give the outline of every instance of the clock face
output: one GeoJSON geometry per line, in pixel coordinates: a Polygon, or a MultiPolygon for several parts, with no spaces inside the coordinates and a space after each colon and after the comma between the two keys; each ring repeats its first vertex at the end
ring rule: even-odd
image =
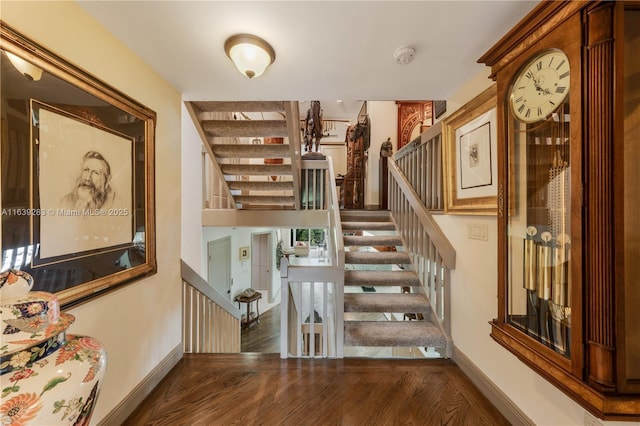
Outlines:
{"type": "Polygon", "coordinates": [[[554,50],[542,54],[529,61],[516,77],[510,93],[510,103],[513,114],[518,119],[527,123],[532,123],[545,119],[562,104],[569,92],[570,82],[570,67],[568,58],[564,53],[558,50],[554,50]]]}

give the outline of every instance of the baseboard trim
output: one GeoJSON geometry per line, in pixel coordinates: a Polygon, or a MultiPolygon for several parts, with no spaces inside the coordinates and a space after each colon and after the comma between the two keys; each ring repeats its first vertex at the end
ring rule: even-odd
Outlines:
{"type": "Polygon", "coordinates": [[[181,343],[173,349],[133,390],[98,423],[98,426],[118,426],[123,424],[126,420],[140,404],[178,362],[183,356],[183,347],[181,343]]]}
{"type": "Polygon", "coordinates": [[[487,377],[469,358],[454,345],[452,353],[452,359],[469,378],[474,384],[480,390],[511,424],[518,425],[526,425],[535,426],[535,423],[518,407],[513,402],[510,398],[487,377]]]}

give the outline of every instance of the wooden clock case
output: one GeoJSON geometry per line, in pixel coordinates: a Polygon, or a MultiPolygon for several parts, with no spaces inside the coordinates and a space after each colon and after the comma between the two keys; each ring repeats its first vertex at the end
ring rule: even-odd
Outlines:
{"type": "Polygon", "coordinates": [[[631,278],[629,273],[639,271],[631,256],[640,264],[636,227],[640,227],[640,219],[630,217],[624,203],[638,203],[638,182],[633,189],[628,175],[633,167],[623,160],[630,149],[638,159],[640,139],[636,134],[636,144],[629,143],[629,119],[638,122],[639,107],[629,113],[628,102],[640,103],[638,62],[625,47],[625,36],[634,31],[631,24],[640,13],[640,2],[565,1],[561,2],[544,1],[477,61],[491,67],[491,76],[497,83],[498,147],[498,314],[491,324],[492,338],[594,415],[607,420],[640,420],[640,366],[640,305],[640,278],[631,278]],[[514,138],[509,108],[509,97],[513,79],[525,63],[547,49],[561,49],[571,61],[571,84],[568,108],[571,158],[569,208],[572,240],[570,251],[571,300],[568,344],[572,350],[561,353],[518,329],[509,319],[509,275],[513,266],[509,259],[509,217],[522,208],[512,190],[514,138]]]}

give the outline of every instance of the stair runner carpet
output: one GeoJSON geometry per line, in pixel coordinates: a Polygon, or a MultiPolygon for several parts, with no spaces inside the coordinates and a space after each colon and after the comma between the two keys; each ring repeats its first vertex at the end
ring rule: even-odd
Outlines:
{"type": "Polygon", "coordinates": [[[341,214],[342,228],[344,233],[345,257],[345,268],[344,283],[345,287],[344,312],[355,319],[345,321],[344,346],[413,347],[422,347],[445,348],[446,340],[439,327],[427,320],[394,320],[390,314],[395,313],[398,318],[430,318],[430,304],[417,275],[412,269],[411,260],[407,253],[403,250],[401,238],[397,234],[395,226],[388,211],[363,211],[343,210],[341,214]],[[364,313],[386,314],[375,317],[385,319],[380,321],[359,320],[357,315],[364,313]],[[379,291],[357,291],[358,288],[378,288],[379,291]]]}

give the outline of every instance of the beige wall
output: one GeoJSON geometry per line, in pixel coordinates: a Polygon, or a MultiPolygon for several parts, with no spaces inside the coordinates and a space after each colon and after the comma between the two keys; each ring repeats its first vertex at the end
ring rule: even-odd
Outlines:
{"type": "Polygon", "coordinates": [[[395,101],[369,101],[367,104],[367,109],[371,122],[371,130],[370,147],[368,153],[367,171],[365,185],[365,206],[380,206],[379,171],[380,167],[379,163],[380,153],[380,146],[390,137],[394,148],[394,154],[397,150],[397,107],[395,101]]]}
{"type": "Polygon", "coordinates": [[[108,354],[107,372],[91,424],[96,424],[126,396],[173,349],[181,343],[180,228],[180,94],[150,69],[143,62],[100,26],[74,2],[20,2],[2,1],[0,13],[2,20],[57,54],[86,70],[157,112],[156,162],[157,176],[156,228],[157,232],[158,271],[156,275],[136,282],[71,310],[77,319],[68,332],[93,336],[105,344],[108,354]]]}
{"type": "Polygon", "coordinates": [[[182,196],[181,235],[181,247],[182,259],[195,271],[203,277],[207,278],[207,266],[203,256],[202,201],[203,197],[202,160],[203,145],[199,135],[185,106],[182,105],[182,140],[181,144],[182,154],[182,196]]]}

